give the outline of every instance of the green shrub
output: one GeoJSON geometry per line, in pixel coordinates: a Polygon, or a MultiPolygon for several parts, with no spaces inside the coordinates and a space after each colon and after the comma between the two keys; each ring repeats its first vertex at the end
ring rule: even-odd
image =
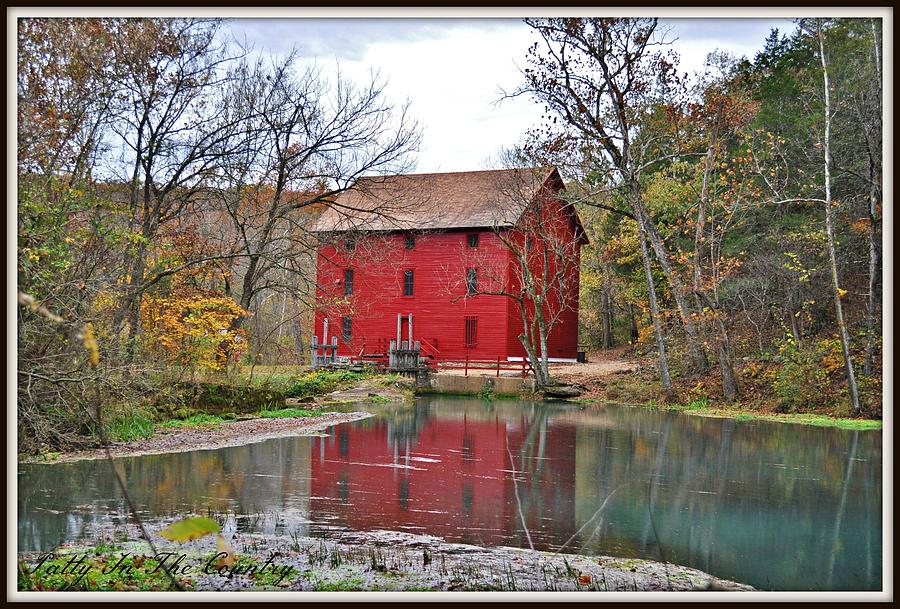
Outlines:
{"type": "Polygon", "coordinates": [[[185,418],[175,419],[165,422],[162,426],[166,428],[180,428],[206,426],[216,427],[226,420],[227,417],[199,413],[191,415],[185,418]]]}
{"type": "Polygon", "coordinates": [[[259,416],[263,418],[302,418],[313,417],[321,415],[321,410],[310,410],[294,408],[283,408],[283,409],[264,411],[260,412],[259,416]]]}
{"type": "Polygon", "coordinates": [[[684,410],[706,410],[709,406],[707,397],[701,397],[689,402],[684,404],[683,407],[684,410]]]}
{"type": "Polygon", "coordinates": [[[304,398],[324,394],[353,384],[358,381],[368,378],[369,374],[346,371],[338,371],[320,370],[305,374],[290,383],[284,393],[285,397],[304,398]]]}
{"type": "Polygon", "coordinates": [[[833,372],[834,360],[834,346],[831,340],[806,343],[800,347],[791,337],[781,343],[779,353],[782,360],[781,368],[777,371],[773,384],[773,389],[778,402],[778,410],[782,412],[793,412],[813,409],[827,404],[836,399],[829,377],[829,372],[833,372]]]}

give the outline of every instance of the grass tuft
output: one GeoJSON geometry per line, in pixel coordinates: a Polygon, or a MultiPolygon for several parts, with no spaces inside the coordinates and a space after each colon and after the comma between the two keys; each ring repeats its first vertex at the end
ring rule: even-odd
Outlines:
{"type": "Polygon", "coordinates": [[[316,409],[283,408],[283,409],[263,411],[258,414],[262,418],[304,418],[320,416],[323,411],[316,409]]]}

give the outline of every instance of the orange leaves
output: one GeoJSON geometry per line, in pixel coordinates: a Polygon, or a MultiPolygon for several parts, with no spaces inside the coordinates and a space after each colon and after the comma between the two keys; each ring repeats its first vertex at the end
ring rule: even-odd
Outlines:
{"type": "Polygon", "coordinates": [[[860,218],[853,222],[850,226],[851,231],[856,234],[861,235],[869,234],[870,230],[871,224],[868,218],[860,218]]]}

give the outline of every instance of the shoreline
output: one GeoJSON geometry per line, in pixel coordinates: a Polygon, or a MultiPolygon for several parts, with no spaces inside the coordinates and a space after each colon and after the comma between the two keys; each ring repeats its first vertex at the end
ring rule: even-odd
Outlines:
{"type": "MultiPolygon", "coordinates": [[[[677,388],[685,403],[660,403],[661,390],[655,377],[646,371],[653,367],[638,359],[602,359],[592,363],[557,368],[557,379],[583,389],[582,397],[570,400],[585,407],[615,405],[681,412],[689,415],[733,419],[739,421],[760,421],[864,431],[879,431],[883,429],[883,419],[837,416],[834,410],[811,412],[775,412],[774,396],[747,396],[731,405],[722,401],[719,395],[705,387],[698,391],[685,384],[684,378],[677,388]]],[[[700,382],[705,379],[689,378],[685,380],[700,382]]]]}
{"type": "MultiPolygon", "coordinates": [[[[258,417],[224,422],[215,426],[201,426],[170,430],[159,430],[150,438],[110,444],[110,451],[113,458],[186,452],[197,450],[211,450],[246,445],[281,437],[305,435],[313,435],[335,425],[372,417],[372,412],[325,412],[320,415],[311,417],[273,418],[258,417]]],[[[61,453],[51,459],[41,455],[17,458],[19,463],[51,464],[103,459],[107,457],[106,451],[102,447],[61,453]]]]}
{"type": "Polygon", "coordinates": [[[813,413],[760,413],[749,410],[726,409],[713,407],[693,408],[689,406],[679,405],[636,403],[631,403],[591,398],[574,402],[589,407],[595,405],[600,407],[609,406],[622,406],[626,407],[675,412],[686,415],[710,418],[730,419],[742,422],[750,422],[759,421],[824,428],[835,428],[847,431],[883,431],[883,420],[839,418],[813,413]]]}
{"type": "MultiPolygon", "coordinates": [[[[503,546],[491,547],[447,542],[438,537],[395,531],[345,531],[337,538],[236,534],[229,542],[234,549],[232,564],[221,574],[209,566],[220,551],[213,536],[181,544],[171,544],[156,533],[150,533],[160,553],[171,553],[169,565],[180,557],[179,580],[187,591],[267,590],[272,591],[500,591],[754,591],[752,586],[719,578],[698,569],[644,559],[594,555],[567,554],[503,546]]],[[[96,546],[70,544],[62,547],[54,555],[60,563],[74,555],[84,555],[98,574],[104,565],[115,564],[125,552],[133,558],[147,555],[148,545],[129,534],[128,541],[101,540],[96,546]]],[[[170,581],[157,570],[155,580],[139,574],[130,580],[120,575],[104,581],[95,577],[91,586],[128,586],[123,589],[168,589],[170,581]]],[[[34,569],[40,553],[23,551],[17,557],[34,569]]],[[[144,573],[154,568],[155,558],[139,558],[144,573]]]]}

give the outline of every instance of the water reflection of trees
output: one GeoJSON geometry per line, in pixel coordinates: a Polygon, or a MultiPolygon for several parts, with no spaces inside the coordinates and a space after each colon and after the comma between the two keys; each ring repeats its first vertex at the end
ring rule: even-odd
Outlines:
{"type": "MultiPolygon", "coordinates": [[[[332,488],[337,500],[314,503],[317,512],[345,510],[348,525],[366,513],[381,526],[393,524],[378,516],[390,503],[400,509],[389,516],[400,524],[420,525],[437,534],[455,534],[464,541],[528,546],[519,516],[511,470],[516,470],[523,516],[536,546],[549,550],[576,536],[566,551],[668,559],[763,587],[870,588],[881,586],[881,434],[695,417],[640,409],[608,408],[594,411],[525,402],[439,399],[420,401],[416,407],[384,409],[376,417],[331,429],[327,444],[335,459],[345,458],[332,488]],[[386,461],[437,450],[438,438],[458,452],[460,458],[408,469],[394,470],[388,478],[390,488],[350,506],[350,495],[383,470],[356,467],[351,461],[366,460],[365,440],[386,449],[386,461]],[[600,517],[591,520],[606,498],[610,498],[600,517]],[[448,429],[455,433],[452,446],[446,443],[448,429]],[[447,515],[428,514],[437,507],[447,515]]],[[[138,503],[152,516],[210,509],[243,513],[276,513],[307,522],[323,515],[310,513],[311,452],[323,459],[327,439],[287,438],[235,448],[119,460],[138,503]]],[[[63,538],[77,537],[111,516],[124,521],[128,513],[103,462],[20,466],[19,503],[19,547],[50,547],[63,538]]]]}
{"type": "Polygon", "coordinates": [[[616,553],[659,558],[660,544],[669,559],[764,587],[807,586],[811,588],[859,589],[880,587],[881,493],[881,434],[860,433],[855,457],[852,432],[772,424],[751,424],[659,413],[651,420],[643,410],[615,409],[595,415],[607,424],[579,427],[576,454],[576,524],[586,521],[609,492],[621,488],[609,506],[600,532],[592,539],[582,536],[583,551],[616,553]]]}
{"type": "MultiPolygon", "coordinates": [[[[298,437],[218,450],[208,450],[117,459],[117,465],[127,481],[131,496],[146,517],[155,518],[189,513],[238,514],[254,516],[254,529],[273,531],[285,525],[285,514],[295,521],[308,521],[310,477],[310,437],[298,437]]],[[[25,465],[27,483],[19,483],[19,544],[21,549],[50,549],[63,540],[94,535],[102,523],[128,521],[129,512],[105,461],[84,461],[54,465],[25,465]]]]}

